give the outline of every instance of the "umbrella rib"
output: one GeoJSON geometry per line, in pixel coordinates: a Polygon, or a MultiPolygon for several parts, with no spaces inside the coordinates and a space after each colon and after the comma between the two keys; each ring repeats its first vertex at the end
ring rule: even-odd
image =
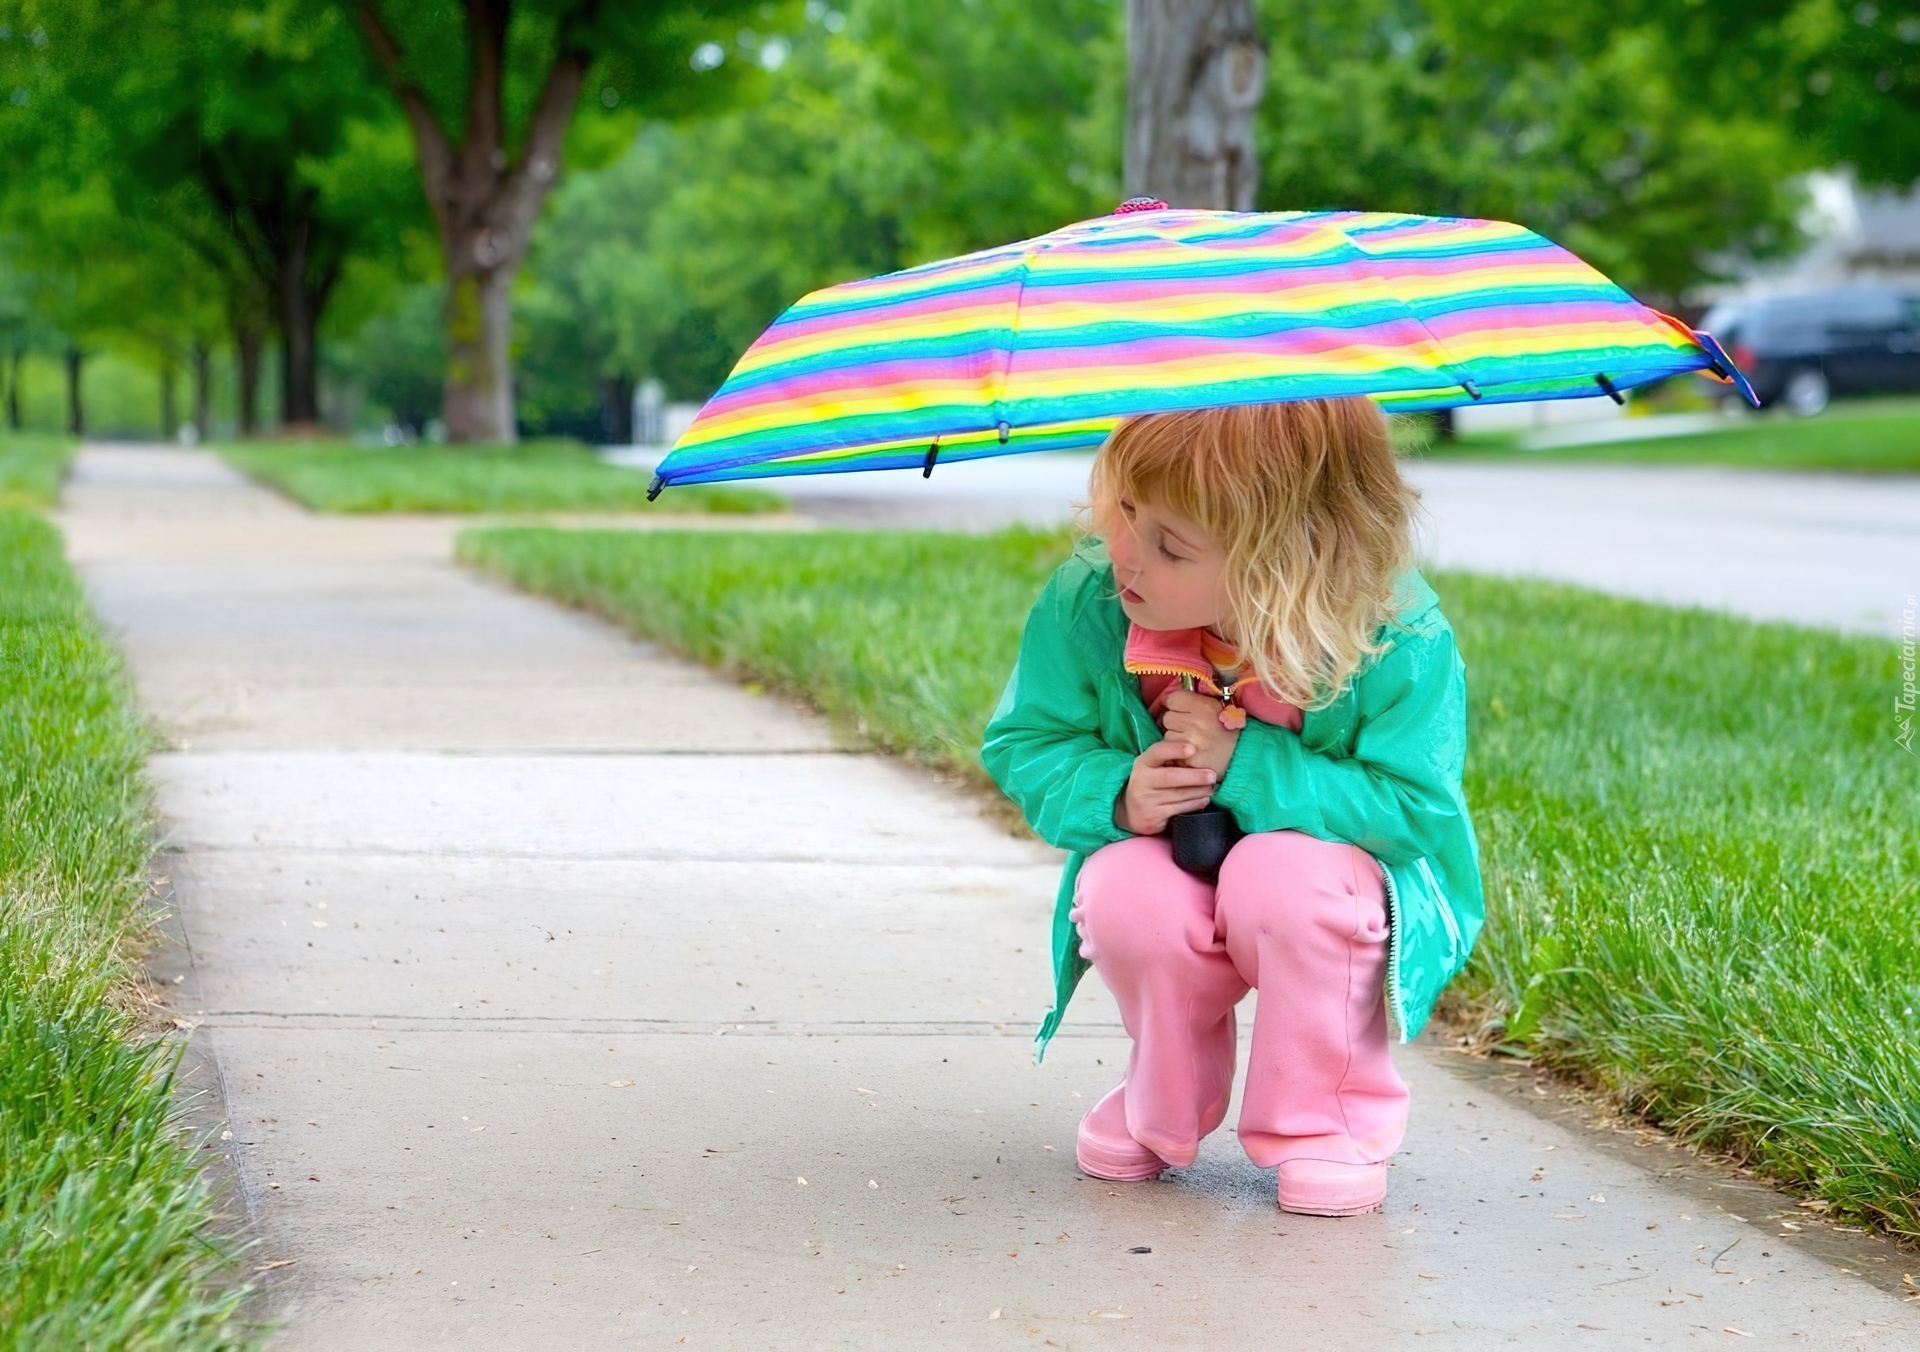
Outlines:
{"type": "Polygon", "coordinates": [[[1021,331],[1021,311],[1032,257],[1052,246],[1044,237],[1031,249],[1022,251],[1017,268],[1015,293],[1012,302],[1005,356],[994,375],[988,393],[992,417],[1004,443],[1008,422],[1003,411],[1004,396],[1018,348],[1021,331]]]}

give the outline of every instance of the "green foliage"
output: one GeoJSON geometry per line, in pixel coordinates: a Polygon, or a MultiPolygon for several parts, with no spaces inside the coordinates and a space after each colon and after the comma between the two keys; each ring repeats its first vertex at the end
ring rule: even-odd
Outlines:
{"type": "Polygon", "coordinates": [[[312,417],[294,393],[310,390],[311,363],[302,359],[351,260],[400,257],[424,218],[423,204],[404,175],[409,153],[394,110],[364,72],[352,17],[312,0],[0,0],[0,24],[27,39],[0,44],[0,85],[15,89],[0,113],[0,153],[11,173],[0,185],[0,221],[12,235],[12,250],[42,282],[39,306],[70,344],[91,351],[105,344],[130,348],[159,370],[179,370],[196,344],[211,349],[231,334],[281,331],[282,381],[293,414],[312,417]]]}
{"type": "Polygon", "coordinates": [[[753,513],[781,510],[784,500],[760,489],[704,486],[678,490],[655,505],[646,502],[649,474],[604,463],[588,447],[566,441],[534,441],[511,447],[439,446],[363,447],[340,443],[246,443],[221,446],[220,453],[237,468],[318,510],[352,513],[402,511],[436,513],[576,511],[647,511],[753,513]]]}
{"type": "MultiPolygon", "coordinates": [[[[1920,771],[1895,739],[1890,697],[1900,682],[1892,644],[1613,599],[1571,587],[1442,573],[1433,578],[1469,662],[1472,736],[1467,787],[1482,845],[1491,921],[1455,999],[1455,1013],[1555,1064],[1595,1077],[1673,1131],[1745,1155],[1765,1171],[1908,1235],[1920,1235],[1920,995],[1910,957],[1920,943],[1920,849],[1910,825],[1920,807],[1920,771]]],[[[1012,662],[1027,605],[1068,543],[1062,534],[660,534],[495,530],[463,535],[461,557],[529,589],[590,609],[705,660],[797,691],[864,738],[980,781],[978,738],[1012,662]]]]}
{"type": "MultiPolygon", "coordinates": [[[[675,397],[702,397],[783,307],[816,287],[1034,234],[1110,209],[1117,197],[1124,63],[1123,7],[1108,0],[935,2],[849,0],[843,22],[829,30],[827,5],[812,5],[760,101],[695,126],[650,129],[623,161],[563,186],[539,234],[518,344],[531,405],[589,408],[600,378],[663,375],[675,397]]],[[[1781,71],[1827,50],[1776,14],[1756,21],[1723,4],[1468,4],[1463,0],[1276,0],[1262,8],[1272,67],[1260,125],[1265,208],[1353,207],[1519,219],[1573,249],[1633,290],[1669,306],[1728,254],[1773,255],[1796,244],[1794,172],[1822,161],[1778,83],[1726,77],[1709,58],[1724,51],[1781,71]]]]}
{"type": "MultiPolygon", "coordinates": [[[[738,22],[748,14],[778,30],[789,22],[793,4],[745,0],[609,5],[590,0],[515,0],[507,32],[500,106],[509,154],[518,151],[555,58],[561,52],[582,51],[594,59],[569,131],[568,166],[595,168],[623,150],[643,118],[679,118],[719,109],[729,100],[757,94],[756,35],[738,22]],[[735,51],[713,68],[696,68],[688,59],[701,43],[718,38],[735,51]]],[[[468,76],[475,46],[468,6],[457,0],[376,1],[371,5],[403,53],[397,78],[420,89],[441,126],[456,144],[469,136],[468,76]]],[[[359,0],[319,0],[318,8],[351,25],[359,0]]]]}
{"type": "Polygon", "coordinates": [[[1449,0],[1460,16],[1458,31],[1503,60],[1528,52],[1601,51],[1618,32],[1637,31],[1657,37],[1685,95],[1721,115],[1781,121],[1795,136],[1792,161],[1773,165],[1774,172],[1843,162],[1855,165],[1866,179],[1906,187],[1920,172],[1920,17],[1910,4],[1842,0],[1589,0],[1545,6],[1525,0],[1495,0],[1475,6],[1449,0]]]}
{"type": "MultiPolygon", "coordinates": [[[[601,382],[660,376],[676,398],[702,397],[783,307],[818,286],[1030,235],[1110,208],[1117,197],[1125,49],[1119,0],[863,0],[639,6],[524,0],[511,10],[501,108],[514,154],[557,51],[585,51],[593,60],[565,145],[568,170],[538,236],[514,338],[530,422],[560,424],[598,406],[601,382]]],[[[1847,160],[1870,181],[1905,183],[1920,173],[1920,19],[1909,7],[1842,0],[1486,0],[1263,0],[1272,69],[1260,125],[1264,207],[1340,206],[1499,216],[1534,225],[1651,300],[1670,303],[1734,254],[1771,255],[1795,246],[1793,174],[1847,160]]],[[[280,267],[296,267],[330,340],[353,339],[370,320],[389,317],[330,366],[404,421],[424,422],[444,347],[427,288],[443,267],[405,121],[374,69],[348,0],[0,0],[0,161],[0,234],[30,287],[40,347],[119,345],[158,368],[236,325],[270,326],[280,267]],[[307,224],[305,261],[275,249],[273,220],[307,224]]],[[[404,52],[399,71],[456,138],[465,133],[470,56],[465,6],[433,0],[380,8],[404,52]]],[[[0,343],[18,329],[0,283],[0,343]]]]}
{"type": "Polygon", "coordinates": [[[328,345],[322,360],[328,372],[343,383],[356,382],[374,406],[392,420],[420,431],[440,412],[445,374],[445,347],[443,323],[444,291],[438,286],[418,285],[391,289],[387,312],[374,315],[349,337],[328,345]]]}
{"type": "Polygon", "coordinates": [[[55,501],[61,480],[76,448],[72,439],[62,436],[0,432],[0,510],[24,506],[50,506],[55,501]]]}
{"type": "Polygon", "coordinates": [[[696,125],[650,128],[618,165],[562,185],[537,236],[517,346],[532,408],[591,405],[595,378],[660,376],[675,398],[703,398],[719,383],[741,351],[795,298],[819,287],[1029,235],[1106,210],[1117,197],[1120,52],[1117,6],[1098,0],[911,5],[896,0],[853,0],[845,16],[819,3],[789,39],[761,101],[696,125]]]}
{"type": "Polygon", "coordinates": [[[34,514],[0,508],[0,874],[0,1277],[0,1348],[224,1349],[244,1345],[228,1254],[205,1236],[214,1206],[173,1117],[168,1044],[138,1041],[127,995],[130,944],[144,929],[145,866],[151,846],[149,805],[140,767],[148,745],[114,653],[94,627],[54,531],[34,514]]]}
{"type": "Polygon", "coordinates": [[[1274,43],[1268,96],[1262,108],[1263,204],[1276,208],[1336,206],[1516,220],[1565,245],[1631,290],[1670,302],[1703,275],[1711,253],[1730,250],[1767,255],[1794,241],[1790,168],[1806,167],[1775,107],[1703,103],[1659,19],[1586,31],[1539,18],[1539,7],[1505,9],[1455,0],[1308,0],[1265,7],[1274,43]]]}
{"type": "MultiPolygon", "coordinates": [[[[693,302],[653,245],[655,228],[684,164],[678,140],[664,127],[649,128],[618,164],[602,172],[574,176],[559,187],[537,239],[533,281],[517,309],[521,414],[530,423],[596,403],[598,379],[634,378],[662,370],[676,353],[684,365],[687,346],[683,333],[693,302]]],[[[713,385],[697,361],[692,381],[674,380],[674,397],[703,396],[713,385]]]]}
{"type": "MultiPolygon", "coordinates": [[[[1522,0],[1372,0],[1365,6],[1271,5],[1271,21],[1310,57],[1293,70],[1309,100],[1337,93],[1362,112],[1365,150],[1343,170],[1337,131],[1318,163],[1335,172],[1368,172],[1358,188],[1388,198],[1421,180],[1537,226],[1637,289],[1670,296],[1709,271],[1708,256],[1731,245],[1763,255],[1794,244],[1786,182],[1795,172],[1849,162],[1868,180],[1906,187],[1920,174],[1920,16],[1909,6],[1837,0],[1576,0],[1547,6],[1522,0]],[[1381,117],[1392,119],[1396,137],[1383,142],[1381,117]]],[[[1283,78],[1271,88],[1266,115],[1283,139],[1291,83],[1283,78]]]]}

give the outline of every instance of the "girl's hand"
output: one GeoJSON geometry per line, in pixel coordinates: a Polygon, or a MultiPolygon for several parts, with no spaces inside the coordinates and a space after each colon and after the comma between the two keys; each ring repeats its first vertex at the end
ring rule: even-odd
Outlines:
{"type": "Polygon", "coordinates": [[[1202,693],[1177,689],[1167,694],[1163,722],[1167,736],[1191,744],[1195,749],[1187,759],[1190,766],[1213,770],[1217,776],[1224,776],[1232,757],[1240,733],[1220,723],[1221,700],[1202,693]]]}
{"type": "Polygon", "coordinates": [[[1220,776],[1216,770],[1179,764],[1195,755],[1196,747],[1184,741],[1168,739],[1152,745],[1136,758],[1125,791],[1115,803],[1114,816],[1116,826],[1135,835],[1160,835],[1169,817],[1204,807],[1210,802],[1212,787],[1220,776]]]}

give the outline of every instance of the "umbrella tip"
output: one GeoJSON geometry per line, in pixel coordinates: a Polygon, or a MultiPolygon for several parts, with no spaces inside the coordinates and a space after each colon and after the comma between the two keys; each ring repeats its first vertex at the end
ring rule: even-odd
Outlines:
{"type": "Polygon", "coordinates": [[[656,473],[653,477],[647,492],[646,499],[649,503],[655,501],[666,486],[666,482],[662,476],[656,473]]]}
{"type": "Polygon", "coordinates": [[[1127,199],[1118,205],[1111,214],[1116,216],[1138,212],[1164,210],[1169,209],[1169,204],[1163,200],[1149,196],[1136,196],[1127,199]]]}

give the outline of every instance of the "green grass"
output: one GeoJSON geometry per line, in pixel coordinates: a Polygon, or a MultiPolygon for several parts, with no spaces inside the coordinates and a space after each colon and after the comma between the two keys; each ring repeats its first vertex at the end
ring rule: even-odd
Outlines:
{"type": "Polygon", "coordinates": [[[1594,462],[1713,465],[1790,470],[1879,473],[1920,471],[1920,404],[1909,399],[1838,404],[1826,414],[1805,420],[1772,411],[1743,421],[1729,420],[1728,430],[1684,436],[1528,451],[1520,448],[1514,435],[1464,437],[1451,441],[1429,440],[1410,449],[1414,458],[1522,460],[1539,463],[1594,462]]]}
{"type": "Polygon", "coordinates": [[[149,802],[141,766],[148,744],[113,651],[96,629],[52,527],[28,511],[0,508],[0,1349],[215,1349],[242,1345],[231,1258],[204,1235],[214,1209],[171,1097],[169,1045],[140,1039],[132,983],[139,967],[134,947],[144,930],[145,869],[152,842],[149,802]]]}
{"type": "MultiPolygon", "coordinates": [[[[1895,645],[1608,598],[1576,588],[1442,573],[1434,577],[1470,665],[1472,737],[1468,787],[1482,841],[1491,923],[1453,1003],[1453,1016],[1563,1069],[1594,1078],[1661,1124],[1909,1236],[1920,1236],[1920,924],[1920,764],[1896,743],[1892,700],[1901,683],[1895,645]]],[[[703,659],[801,693],[867,740],[980,780],[978,736],[1012,662],[1026,608],[1067,542],[1063,535],[631,533],[506,529],[465,534],[461,557],[527,588],[594,611],[703,659]]]]}
{"type": "Polygon", "coordinates": [[[0,510],[10,507],[52,505],[56,498],[60,481],[76,448],[76,442],[64,435],[0,432],[0,510]]]}
{"type": "Polygon", "coordinates": [[[257,442],[222,445],[218,450],[236,468],[317,510],[350,513],[389,512],[456,513],[574,511],[645,511],[751,513],[781,510],[785,500],[763,489],[701,486],[677,487],[650,508],[645,498],[651,475],[602,462],[588,447],[569,441],[535,441],[513,447],[445,446],[362,447],[344,443],[257,442]]]}

